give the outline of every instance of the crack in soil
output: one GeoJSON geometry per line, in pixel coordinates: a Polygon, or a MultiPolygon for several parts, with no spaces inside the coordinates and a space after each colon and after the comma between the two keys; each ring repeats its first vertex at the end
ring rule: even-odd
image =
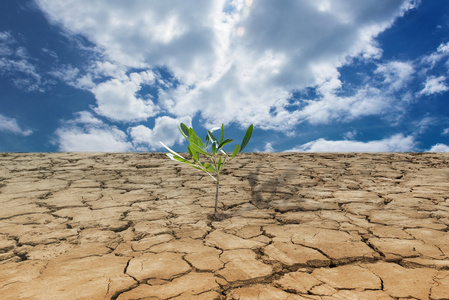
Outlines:
{"type": "MultiPolygon", "coordinates": [[[[74,259],[93,258],[91,268],[103,268],[94,262],[110,255],[125,264],[121,275],[133,280],[126,287],[115,287],[108,271],[100,298],[109,293],[114,300],[138,287],[139,281],[127,273],[131,260],[151,251],[151,247],[176,241],[191,236],[193,240],[201,240],[203,245],[218,250],[217,255],[224,265],[214,270],[200,270],[187,260],[184,249],[174,249],[190,269],[162,281],[157,278],[151,282],[157,285],[170,284],[194,274],[211,274],[219,286],[193,295],[202,295],[214,290],[223,298],[238,292],[250,294],[250,287],[261,287],[260,296],[265,297],[264,287],[272,292],[303,296],[312,295],[311,289],[325,284],[314,285],[305,293],[274,283],[288,274],[307,274],[313,278],[314,270],[327,269],[337,272],[348,266],[361,266],[380,279],[380,290],[365,288],[359,292],[383,291],[392,284],[387,274],[376,273],[367,268],[387,267],[407,279],[407,272],[416,269],[432,273],[425,295],[435,298],[447,284],[449,273],[449,241],[435,233],[446,233],[449,229],[449,213],[447,209],[447,179],[449,175],[449,155],[401,154],[242,154],[241,159],[227,171],[226,182],[228,197],[240,197],[249,201],[220,203],[228,218],[219,222],[206,219],[211,208],[195,195],[207,194],[214,187],[196,184],[203,178],[208,182],[209,178],[167,161],[164,154],[58,154],[34,154],[0,155],[0,161],[7,170],[0,178],[0,204],[7,205],[8,216],[0,214],[0,248],[9,242],[1,240],[2,235],[15,238],[14,250],[0,252],[0,268],[16,270],[16,273],[5,273],[5,285],[0,288],[0,296],[23,289],[25,274],[31,274],[33,264],[42,261],[49,262],[73,254],[70,249],[58,252],[59,243],[64,241],[80,247],[96,247],[110,251],[79,255],[74,259]],[[249,248],[255,255],[254,261],[272,268],[270,274],[226,283],[226,278],[218,273],[230,266],[230,262],[223,262],[224,249],[205,242],[215,230],[239,238],[229,241],[263,242],[263,246],[249,248]],[[266,255],[265,248],[275,243],[287,242],[316,251],[330,261],[328,266],[308,262],[284,265],[266,255]],[[344,233],[361,242],[376,254],[372,257],[349,254],[335,260],[326,254],[333,250],[325,242],[325,233],[344,233]],[[81,206],[66,204],[49,205],[45,200],[65,202],[64,195],[77,189],[82,192],[84,186],[95,186],[101,194],[96,200],[89,200],[88,196],[82,196],[81,206]],[[37,231],[39,227],[53,229],[55,238],[19,243],[19,239],[37,231]],[[307,243],[293,243],[292,233],[308,228],[323,231],[311,236],[307,243]],[[132,243],[169,233],[173,239],[157,242],[144,251],[132,243]],[[424,248],[405,254],[397,249],[411,240],[420,241],[424,248]],[[426,238],[411,238],[404,235],[406,228],[427,234],[426,238]],[[90,237],[82,242],[80,233],[85,227],[96,232],[90,237]],[[21,192],[19,185],[26,186],[30,193],[43,192],[39,199],[21,192]],[[428,258],[425,246],[433,247],[441,258],[428,258]],[[147,200],[131,198],[146,193],[155,199],[147,200]],[[389,243],[380,247],[374,239],[388,239],[389,243]],[[238,233],[247,226],[255,226],[259,230],[250,229],[238,233]],[[76,230],[77,235],[69,237],[69,230],[76,230]],[[35,213],[36,207],[49,211],[35,213]],[[152,213],[150,222],[145,219],[147,213],[152,213]],[[13,252],[16,258],[10,258],[9,252],[13,252]],[[115,194],[124,195],[115,200],[115,194]],[[114,240],[103,238],[108,234],[114,240]]],[[[74,285],[81,284],[78,276],[87,270],[76,270],[70,275],[74,285]]],[[[393,298],[410,297],[398,284],[393,298]]],[[[353,288],[333,288],[338,292],[353,293],[353,288]]],[[[408,287],[417,296],[420,284],[408,287]]],[[[341,242],[336,241],[332,246],[338,248],[341,242]]],[[[172,298],[183,296],[181,292],[172,298]]],[[[144,279],[140,284],[148,285],[144,279]]]]}

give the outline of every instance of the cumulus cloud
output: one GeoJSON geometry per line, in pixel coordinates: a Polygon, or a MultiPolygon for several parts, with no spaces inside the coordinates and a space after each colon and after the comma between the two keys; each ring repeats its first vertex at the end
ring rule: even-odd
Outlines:
{"type": "Polygon", "coordinates": [[[194,107],[201,107],[201,116],[211,124],[217,119],[229,122],[236,120],[242,123],[254,123],[263,129],[272,129],[286,131],[305,120],[315,123],[327,123],[333,120],[347,120],[379,113],[389,106],[388,99],[370,87],[350,98],[337,98],[331,93],[324,93],[322,98],[309,103],[303,110],[294,110],[289,106],[290,90],[312,86],[326,87],[332,85],[334,91],[339,85],[337,68],[349,62],[348,57],[362,56],[366,58],[380,56],[373,38],[380,32],[389,26],[394,18],[402,13],[399,2],[382,3],[366,2],[354,10],[350,2],[328,3],[325,9],[319,4],[303,1],[281,3],[277,2],[258,1],[248,8],[243,7],[242,11],[248,9],[249,13],[236,21],[236,26],[245,28],[244,35],[233,39],[228,51],[231,62],[218,74],[196,88],[171,97],[176,101],[177,97],[185,99],[176,103],[173,113],[178,113],[184,110],[187,105],[189,95],[194,95],[194,107]],[[381,6],[383,11],[371,14],[372,5],[381,6]],[[215,116],[216,107],[225,112],[215,116]],[[222,99],[217,106],[216,98],[222,99]],[[280,26],[272,26],[273,22],[280,26]]]}
{"type": "Polygon", "coordinates": [[[313,124],[326,124],[332,122],[348,122],[368,116],[380,116],[388,118],[394,121],[402,116],[403,112],[403,108],[409,101],[408,94],[409,92],[405,89],[413,78],[415,70],[411,62],[392,61],[378,65],[374,72],[375,76],[368,79],[353,92],[341,93],[342,82],[338,78],[334,78],[322,85],[317,89],[317,98],[310,100],[302,99],[303,109],[297,113],[299,117],[313,124]]]}
{"type": "Polygon", "coordinates": [[[423,82],[423,88],[417,94],[417,96],[426,96],[443,93],[449,90],[449,87],[447,83],[447,78],[446,76],[449,69],[449,60],[447,59],[449,56],[449,42],[446,42],[439,45],[437,49],[432,53],[421,58],[417,64],[418,64],[421,70],[419,73],[425,82],[423,82]],[[446,68],[436,68],[441,66],[446,68]]]}
{"type": "Polygon", "coordinates": [[[191,120],[188,116],[180,119],[176,119],[166,116],[156,118],[154,127],[151,129],[143,125],[139,125],[128,129],[129,135],[131,136],[133,143],[137,149],[143,149],[140,147],[144,146],[148,148],[152,151],[156,150],[160,148],[160,142],[161,142],[170,147],[177,143],[182,143],[184,139],[180,133],[178,127],[181,122],[185,124],[189,127],[191,127],[191,120]]]}
{"type": "Polygon", "coordinates": [[[66,152],[127,152],[133,150],[133,146],[125,132],[122,131],[115,126],[112,126],[104,123],[90,112],[88,111],[82,111],[74,114],[74,119],[62,121],[62,126],[55,131],[55,137],[53,141],[58,147],[59,151],[66,152]]]}
{"type": "Polygon", "coordinates": [[[428,77],[424,88],[418,93],[421,95],[428,95],[441,93],[446,91],[449,90],[449,88],[446,83],[446,77],[444,76],[434,77],[436,76],[431,76],[429,77],[428,77]]]}
{"type": "MultiPolygon", "coordinates": [[[[348,97],[337,96],[337,90],[340,86],[338,68],[350,63],[353,58],[367,60],[378,59],[383,54],[375,39],[377,35],[392,25],[396,19],[412,8],[415,1],[407,0],[288,1],[200,0],[186,2],[170,0],[164,1],[135,0],[132,4],[118,1],[60,0],[36,0],[40,7],[54,23],[60,24],[70,32],[84,35],[101,49],[111,63],[108,67],[113,77],[96,84],[94,71],[77,79],[77,84],[92,91],[98,100],[95,112],[114,121],[125,122],[141,121],[156,116],[156,112],[182,117],[199,115],[204,126],[235,122],[245,127],[252,123],[262,129],[271,129],[288,132],[301,122],[322,123],[351,120],[368,115],[376,115],[396,106],[391,97],[385,97],[385,92],[377,87],[368,86],[348,97]],[[165,66],[179,84],[160,89],[156,106],[151,100],[138,95],[141,86],[117,73],[115,69],[151,69],[155,66],[165,66]],[[320,96],[295,108],[291,101],[293,91],[313,86],[322,90],[320,96]]],[[[399,89],[412,71],[405,63],[396,65],[393,72],[378,69],[379,73],[385,74],[385,82],[392,90],[399,89]]]]}
{"type": "Polygon", "coordinates": [[[70,124],[87,124],[98,125],[103,124],[103,122],[94,116],[91,112],[87,111],[82,111],[74,114],[75,115],[75,119],[70,120],[65,123],[70,124]]]}
{"type": "MultiPolygon", "coordinates": [[[[446,74],[435,74],[449,54],[449,43],[442,43],[432,54],[410,61],[380,61],[382,49],[375,39],[408,10],[413,9],[419,1],[407,0],[281,1],[197,0],[186,3],[174,0],[160,1],[137,0],[130,3],[101,0],[35,0],[51,21],[62,26],[70,33],[83,35],[93,42],[100,54],[93,59],[90,66],[84,70],[64,65],[51,73],[75,87],[92,92],[97,102],[90,112],[81,112],[71,121],[66,122],[58,132],[61,149],[71,149],[81,139],[95,138],[101,133],[110,138],[110,143],[120,149],[145,151],[160,149],[159,140],[170,146],[183,141],[176,128],[180,121],[190,123],[194,117],[205,127],[233,123],[244,128],[252,124],[262,130],[274,130],[291,134],[298,125],[306,122],[313,125],[350,122],[372,115],[397,122],[407,110],[407,105],[421,97],[445,92],[449,89],[446,74]],[[347,86],[340,68],[354,63],[369,64],[371,69],[356,86],[347,86]],[[424,80],[423,85],[411,92],[410,83],[424,80]],[[107,119],[121,128],[105,124],[100,118],[107,119]],[[163,69],[166,75],[159,75],[157,69],[163,69]],[[151,129],[145,121],[155,122],[151,129]],[[303,91],[314,90],[310,97],[303,91]]],[[[358,131],[346,129],[341,141],[319,139],[292,149],[298,151],[414,151],[416,136],[396,135],[381,140],[364,142],[356,141],[358,131]]],[[[414,124],[419,135],[436,123],[429,117],[414,124]]],[[[13,55],[11,44],[7,44],[0,51],[6,55],[13,55]]],[[[273,144],[269,142],[265,145],[265,151],[273,151],[273,144]]],[[[3,41],[9,38],[5,32],[3,41]]]]}
{"type": "Polygon", "coordinates": [[[334,141],[321,138],[292,149],[285,152],[409,152],[415,150],[415,138],[412,136],[405,136],[402,134],[398,134],[381,140],[365,142],[344,140],[334,141]]]}
{"type": "Polygon", "coordinates": [[[7,117],[1,114],[0,115],[0,131],[7,132],[15,134],[24,136],[28,136],[32,134],[34,132],[31,130],[25,130],[20,127],[16,119],[7,117]]]}
{"type": "Polygon", "coordinates": [[[266,142],[264,148],[263,146],[263,150],[261,150],[257,148],[252,151],[256,152],[260,152],[269,153],[276,152],[276,151],[273,146],[273,143],[271,142],[266,142]]]}
{"type": "Polygon", "coordinates": [[[379,65],[378,66],[374,73],[380,75],[384,77],[383,83],[387,85],[390,91],[396,91],[405,88],[408,84],[412,78],[412,77],[415,72],[414,68],[411,62],[392,61],[385,64],[379,65]]]}
{"type": "Polygon", "coordinates": [[[267,142],[265,145],[263,153],[264,152],[275,152],[275,150],[272,144],[273,143],[267,142]]]}
{"type": "Polygon", "coordinates": [[[369,115],[379,115],[391,108],[393,103],[392,99],[381,90],[371,86],[366,86],[359,90],[353,96],[340,96],[333,92],[326,93],[318,100],[305,100],[306,105],[303,110],[299,111],[298,115],[312,124],[326,124],[332,121],[341,121],[346,122],[369,115]]]}
{"type": "Polygon", "coordinates": [[[59,151],[68,152],[127,152],[132,150],[132,144],[127,141],[127,137],[124,132],[113,126],[103,126],[99,127],[95,126],[86,126],[85,128],[74,126],[70,127],[64,127],[56,130],[57,141],[59,149],[59,151]]]}
{"type": "Polygon", "coordinates": [[[183,142],[183,138],[177,127],[181,121],[191,127],[191,117],[186,117],[178,119],[165,116],[156,118],[153,129],[143,125],[128,127],[126,131],[120,130],[117,126],[109,125],[104,122],[89,111],[82,111],[74,114],[74,119],[62,121],[62,126],[55,131],[55,135],[54,144],[58,145],[59,151],[68,152],[86,151],[91,152],[120,152],[156,150],[160,148],[160,141],[169,146],[183,142]]]}
{"type": "Polygon", "coordinates": [[[154,79],[152,72],[142,72],[140,73],[132,73],[121,80],[119,79],[112,79],[102,83],[93,88],[92,91],[96,98],[97,102],[97,106],[95,110],[98,114],[106,117],[114,121],[122,121],[126,122],[143,121],[157,114],[158,109],[151,99],[145,99],[139,96],[138,93],[141,88],[141,85],[147,84],[151,84],[154,79]]]}
{"type": "Polygon", "coordinates": [[[449,146],[445,144],[439,143],[433,146],[432,147],[428,152],[449,152],[449,146]]]}
{"type": "Polygon", "coordinates": [[[215,58],[215,44],[217,37],[214,27],[216,20],[221,21],[221,11],[224,1],[195,0],[196,3],[171,0],[163,1],[153,1],[137,0],[132,3],[117,1],[109,1],[69,0],[65,1],[53,0],[37,0],[38,4],[51,20],[62,25],[71,32],[82,34],[103,49],[106,55],[113,61],[132,68],[144,68],[155,65],[167,65],[190,84],[200,78],[208,75],[207,71],[215,58]]]}

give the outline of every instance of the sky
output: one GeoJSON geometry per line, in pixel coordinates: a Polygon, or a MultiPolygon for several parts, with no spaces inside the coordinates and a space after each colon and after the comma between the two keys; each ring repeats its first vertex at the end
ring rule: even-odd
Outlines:
{"type": "Polygon", "coordinates": [[[248,126],[254,124],[253,136],[245,151],[258,152],[449,152],[449,1],[445,0],[199,0],[128,0],[1,0],[0,5],[0,152],[165,152],[160,141],[177,151],[186,152],[186,144],[177,127],[181,122],[193,127],[202,138],[207,130],[224,124],[226,137],[240,143],[248,126]]]}

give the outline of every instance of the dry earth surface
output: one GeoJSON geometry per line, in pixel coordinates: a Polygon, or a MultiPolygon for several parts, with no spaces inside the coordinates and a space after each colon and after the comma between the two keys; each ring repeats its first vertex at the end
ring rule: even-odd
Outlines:
{"type": "Polygon", "coordinates": [[[212,179],[198,171],[171,161],[162,154],[122,154],[68,153],[46,154],[0,153],[0,299],[336,299],[449,299],[449,154],[244,154],[231,163],[222,181],[220,207],[228,217],[220,222],[212,220],[215,188],[212,179]]]}

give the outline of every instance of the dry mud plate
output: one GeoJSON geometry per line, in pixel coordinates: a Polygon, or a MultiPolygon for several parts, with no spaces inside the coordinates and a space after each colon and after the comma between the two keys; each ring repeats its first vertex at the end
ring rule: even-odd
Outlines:
{"type": "Polygon", "coordinates": [[[214,185],[211,179],[198,171],[174,163],[161,154],[0,154],[0,299],[342,299],[449,299],[449,154],[245,154],[232,162],[222,180],[221,207],[228,217],[219,223],[210,219],[214,203],[214,185]]]}

